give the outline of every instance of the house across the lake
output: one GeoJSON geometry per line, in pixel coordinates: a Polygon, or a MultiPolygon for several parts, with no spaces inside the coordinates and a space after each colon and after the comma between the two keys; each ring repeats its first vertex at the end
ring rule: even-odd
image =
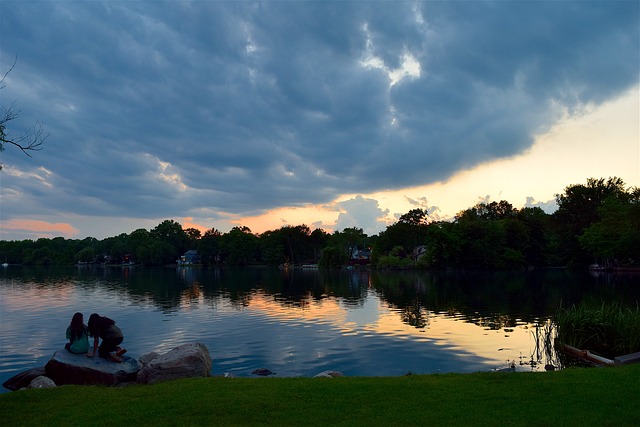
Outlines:
{"type": "Polygon", "coordinates": [[[200,257],[197,251],[198,250],[189,250],[182,255],[178,261],[177,259],[177,264],[180,265],[188,265],[199,264],[200,262],[200,257]]]}
{"type": "Polygon", "coordinates": [[[350,265],[366,265],[370,263],[371,256],[371,252],[370,248],[360,249],[357,247],[355,247],[352,252],[349,262],[350,265]]]}

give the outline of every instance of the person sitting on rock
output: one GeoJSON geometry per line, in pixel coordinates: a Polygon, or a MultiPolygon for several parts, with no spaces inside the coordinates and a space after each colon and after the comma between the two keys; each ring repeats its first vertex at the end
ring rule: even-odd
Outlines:
{"type": "Polygon", "coordinates": [[[87,326],[83,322],[83,314],[78,312],[73,315],[70,325],[66,328],[66,338],[70,341],[65,344],[65,348],[72,353],[79,354],[87,353],[89,349],[88,334],[87,326]]]}
{"type": "Polygon", "coordinates": [[[90,336],[94,337],[93,353],[89,353],[87,357],[93,357],[97,351],[99,356],[115,362],[123,362],[121,357],[127,350],[119,346],[123,340],[123,335],[121,330],[115,325],[115,321],[107,317],[92,313],[89,319],[88,328],[90,336]],[[98,344],[101,337],[102,341],[98,349],[98,344]],[[115,352],[115,354],[110,353],[115,352]]]}

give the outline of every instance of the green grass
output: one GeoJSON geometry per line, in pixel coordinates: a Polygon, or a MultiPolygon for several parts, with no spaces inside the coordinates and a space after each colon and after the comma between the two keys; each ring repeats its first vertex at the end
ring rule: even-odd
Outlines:
{"type": "Polygon", "coordinates": [[[557,312],[555,319],[557,326],[557,334],[559,342],[581,349],[589,350],[606,357],[612,358],[640,351],[640,307],[637,303],[635,308],[624,307],[615,303],[603,303],[599,306],[592,306],[584,304],[566,309],[562,308],[557,312]]]}
{"type": "Polygon", "coordinates": [[[488,373],[420,375],[376,378],[350,377],[327,379],[299,378],[232,379],[219,377],[181,380],[145,386],[138,385],[120,388],[68,386],[49,389],[19,391],[0,395],[0,426],[34,425],[149,426],[183,425],[364,426],[464,425],[485,426],[508,425],[540,426],[563,425],[616,426],[640,426],[640,364],[614,368],[571,368],[556,372],[536,373],[488,373]]]}

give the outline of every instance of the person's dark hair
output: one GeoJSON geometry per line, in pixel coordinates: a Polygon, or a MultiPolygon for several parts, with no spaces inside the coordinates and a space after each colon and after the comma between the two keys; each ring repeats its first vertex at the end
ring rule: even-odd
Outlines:
{"type": "Polygon", "coordinates": [[[76,339],[80,339],[86,331],[85,326],[83,322],[83,317],[82,313],[78,312],[73,315],[71,322],[69,326],[70,330],[70,335],[71,341],[75,341],[76,339]]]}
{"type": "Polygon", "coordinates": [[[107,317],[98,315],[97,313],[93,313],[89,318],[88,327],[90,336],[95,337],[100,336],[100,332],[104,330],[111,325],[115,324],[115,321],[107,317]]]}

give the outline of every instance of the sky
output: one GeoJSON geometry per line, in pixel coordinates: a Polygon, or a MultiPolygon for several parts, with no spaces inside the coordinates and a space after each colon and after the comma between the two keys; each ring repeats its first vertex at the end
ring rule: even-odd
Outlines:
{"type": "Polygon", "coordinates": [[[10,135],[19,135],[40,124],[48,136],[43,149],[28,156],[8,144],[0,155],[0,240],[95,237],[101,239],[144,228],[149,230],[168,218],[201,231],[246,226],[256,233],[301,224],[333,231],[355,226],[375,235],[412,208],[427,209],[432,220],[445,220],[480,202],[507,200],[515,207],[538,206],[553,213],[555,196],[569,185],[586,183],[587,178],[621,177],[628,186],[640,186],[640,1],[458,1],[452,2],[370,1],[247,2],[239,1],[4,1],[0,2],[0,73],[7,73],[0,94],[1,108],[19,112],[19,117],[6,125],[10,135]]]}

